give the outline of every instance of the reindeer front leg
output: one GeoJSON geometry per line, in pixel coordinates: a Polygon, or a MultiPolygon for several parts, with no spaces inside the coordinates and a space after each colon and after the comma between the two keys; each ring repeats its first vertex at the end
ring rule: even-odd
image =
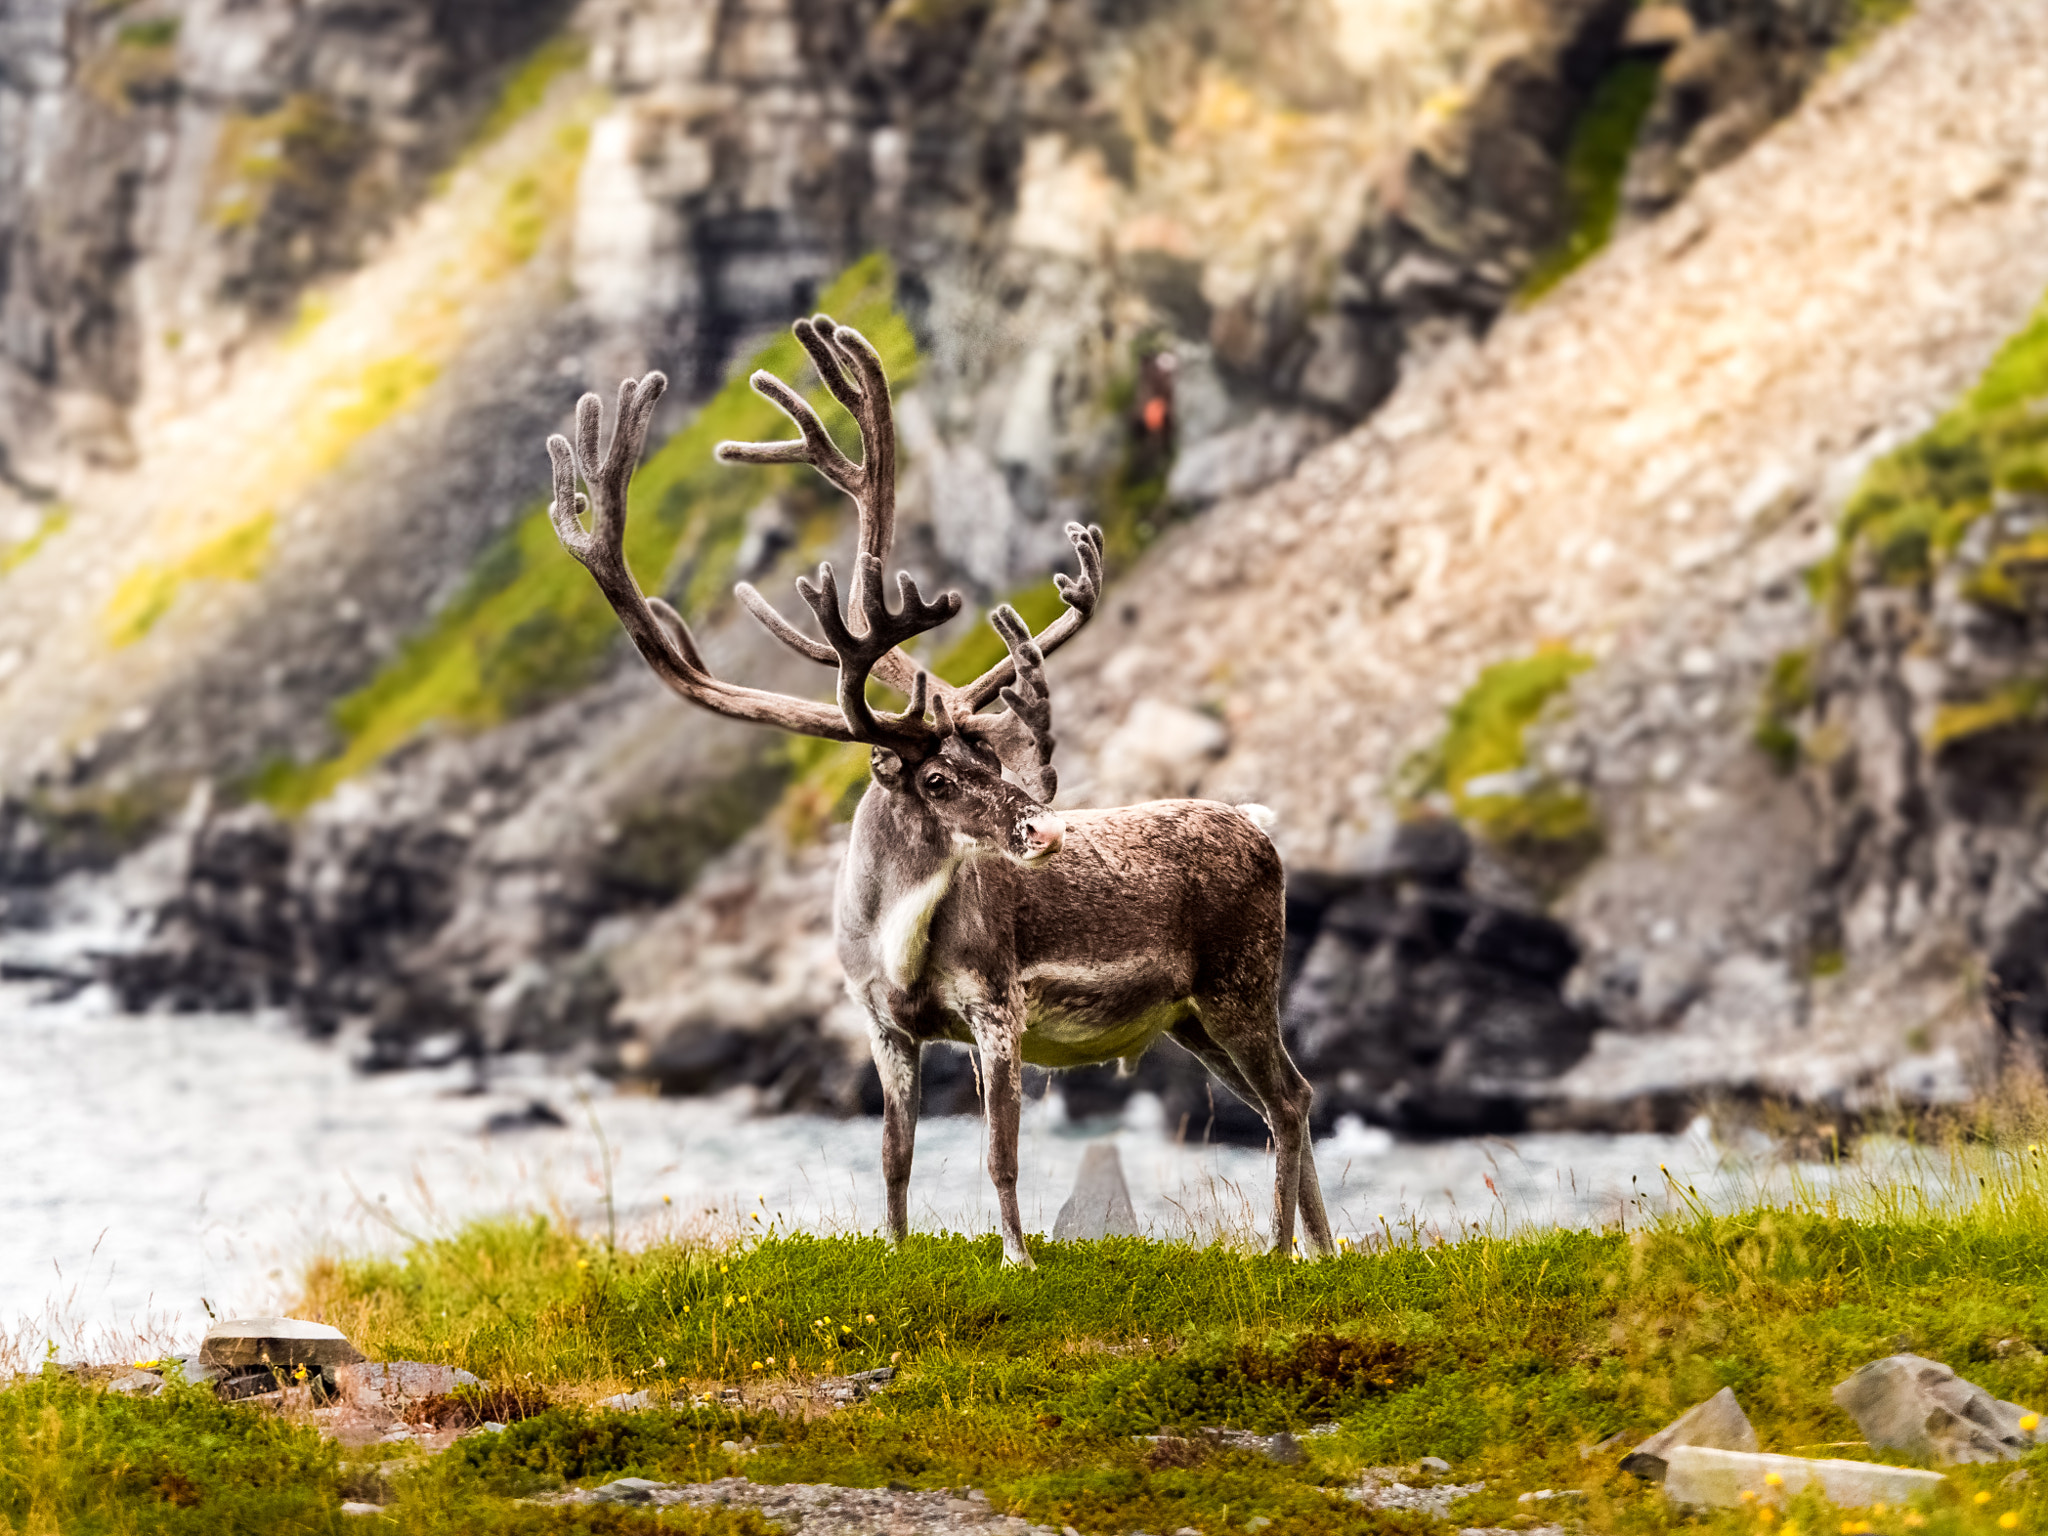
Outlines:
{"type": "Polygon", "coordinates": [[[870,1011],[871,1051],[878,1071],[884,1100],[884,1118],[882,1160],[887,1194],[888,1235],[892,1244],[900,1246],[908,1232],[908,1189],[921,1104],[921,1043],[884,1017],[870,1011]]]}
{"type": "Polygon", "coordinates": [[[988,1138],[987,1168],[998,1195],[1005,1262],[1028,1269],[1036,1268],[1024,1240],[1017,1194],[1022,1086],[1021,1044],[1024,1021],[1022,999],[1014,994],[1001,1003],[982,1003],[965,1008],[966,1020],[980,1056],[988,1138]]]}

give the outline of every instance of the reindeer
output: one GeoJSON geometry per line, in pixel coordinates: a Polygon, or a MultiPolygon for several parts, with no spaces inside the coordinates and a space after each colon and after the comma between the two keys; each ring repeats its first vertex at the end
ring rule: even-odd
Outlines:
{"type": "Polygon", "coordinates": [[[796,424],[795,441],[719,444],[715,454],[729,464],[808,464],[856,503],[859,541],[846,611],[830,564],[795,584],[824,635],[820,642],[787,621],[748,583],[736,587],[737,599],[787,647],[838,672],[834,705],[748,688],[715,677],[681,615],[639,589],[622,553],[628,487],[666,381],[659,372],[621,384],[610,446],[600,455],[601,401],[591,393],[577,403],[574,441],[552,435],[553,523],[565,548],[591,572],[645,661],[682,698],[723,715],[870,749],[871,786],[859,802],[836,894],[836,939],[850,994],[865,1011],[885,1102],[883,1160],[891,1241],[905,1238],[923,1045],[949,1039],[977,1050],[989,1133],[987,1167],[999,1199],[1005,1262],[1031,1268],[1016,1196],[1022,1067],[1133,1062],[1165,1034],[1266,1119],[1277,1154],[1274,1250],[1291,1253],[1298,1211],[1310,1253],[1333,1250],[1309,1142],[1310,1088],[1282,1044],[1277,989],[1283,941],[1283,870],[1256,808],[1185,799],[1058,815],[1046,656],[1081,629],[1097,605],[1102,583],[1102,530],[1067,525],[1079,572],[1054,577],[1067,609],[1037,637],[1008,605],[989,615],[1009,655],[980,678],[957,688],[931,676],[900,647],[959,613],[958,592],[927,602],[910,575],[899,573],[899,611],[888,610],[882,580],[893,537],[896,445],[888,382],[876,351],[859,333],[818,314],[793,327],[828,391],[858,423],[862,461],[846,458],[802,395],[764,370],[750,384],[796,424]],[[908,697],[900,714],[876,710],[867,697],[871,677],[908,697]]]}

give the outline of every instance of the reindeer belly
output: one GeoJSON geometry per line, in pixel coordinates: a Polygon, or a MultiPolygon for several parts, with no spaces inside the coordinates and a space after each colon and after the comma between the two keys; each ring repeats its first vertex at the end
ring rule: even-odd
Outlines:
{"type": "Polygon", "coordinates": [[[1124,961],[1099,965],[1043,964],[1026,967],[1021,975],[1026,997],[1026,1028],[1021,1048],[1025,1062],[1055,1068],[1094,1064],[1138,1054],[1191,1012],[1192,1000],[1164,976],[1124,961]]]}

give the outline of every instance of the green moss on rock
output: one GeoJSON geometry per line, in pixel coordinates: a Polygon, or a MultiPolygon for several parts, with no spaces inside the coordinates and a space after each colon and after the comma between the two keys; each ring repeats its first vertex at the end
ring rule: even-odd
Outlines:
{"type": "Polygon", "coordinates": [[[1526,730],[1592,661],[1562,645],[1546,645],[1531,655],[1489,666],[1450,710],[1446,732],[1438,745],[1409,765],[1408,776],[1413,795],[1447,794],[1458,816],[1496,847],[1523,858],[1546,884],[1562,883],[1596,856],[1604,840],[1597,815],[1586,796],[1541,774],[1527,774],[1526,730]]]}
{"type": "Polygon", "coordinates": [[[1609,68],[1595,87],[1575,126],[1563,172],[1573,218],[1571,230],[1557,246],[1540,258],[1523,283],[1521,302],[1534,303],[1609,243],[1619,213],[1622,184],[1641,126],[1658,94],[1661,64],[1643,58],[1626,58],[1609,68]]]}
{"type": "Polygon", "coordinates": [[[1928,733],[1928,746],[1935,751],[1993,732],[2038,724],[2044,719],[2044,704],[2048,704],[2048,680],[2037,678],[2018,679],[1978,700],[1943,705],[1937,712],[1928,733]]]}
{"type": "Polygon", "coordinates": [[[1781,773],[1790,773],[1797,767],[1804,749],[1795,724],[1796,718],[1811,705],[1813,697],[1813,653],[1809,650],[1795,650],[1778,655],[1766,680],[1751,741],[1781,773]]]}
{"type": "MultiPolygon", "coordinates": [[[[1997,493],[2039,494],[2048,489],[2048,303],[2042,304],[2023,329],[2003,346],[1975,387],[1923,435],[1872,464],[1841,514],[1838,549],[1809,575],[1809,586],[1838,623],[1845,618],[1858,581],[1868,578],[1896,586],[1924,583],[1954,551],[1972,523],[1991,510],[1997,493]]],[[[1995,574],[1987,595],[1995,603],[1999,596],[1995,574]]]]}

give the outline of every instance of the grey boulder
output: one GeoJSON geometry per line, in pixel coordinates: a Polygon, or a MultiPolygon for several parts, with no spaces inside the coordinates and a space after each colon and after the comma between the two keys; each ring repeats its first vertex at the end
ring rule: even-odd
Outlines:
{"type": "Polygon", "coordinates": [[[1058,1241],[1097,1239],[1110,1236],[1136,1236],[1139,1229],[1116,1146],[1105,1141],[1087,1147],[1073,1192],[1057,1214],[1052,1235],[1058,1241]]]}
{"type": "Polygon", "coordinates": [[[1662,1482],[1666,1476],[1671,1452],[1681,1446],[1699,1446],[1736,1452],[1755,1453],[1761,1449],[1759,1439],[1730,1388],[1724,1388],[1709,1399],[1698,1404],[1639,1445],[1621,1460],[1620,1468],[1646,1480],[1662,1482]]]}
{"type": "Polygon", "coordinates": [[[463,1387],[481,1386],[480,1379],[466,1370],[439,1364],[410,1361],[349,1363],[334,1368],[335,1390],[344,1403],[360,1409],[385,1408],[403,1415],[408,1408],[434,1398],[444,1397],[463,1387]]]}
{"type": "Polygon", "coordinates": [[[1942,1464],[1966,1464],[2016,1459],[2045,1439],[2019,1426],[2030,1411],[2019,1404],[1998,1400],[1938,1361],[1901,1353],[1870,1363],[1833,1388],[1833,1401],[1853,1417],[1872,1448],[1901,1451],[1917,1459],[1942,1464]]]}
{"type": "Polygon", "coordinates": [[[283,1317],[261,1317],[218,1321],[207,1332],[200,1348],[200,1363],[227,1371],[263,1365],[289,1373],[303,1366],[308,1372],[363,1362],[364,1357],[339,1330],[328,1325],[283,1317]]]}

